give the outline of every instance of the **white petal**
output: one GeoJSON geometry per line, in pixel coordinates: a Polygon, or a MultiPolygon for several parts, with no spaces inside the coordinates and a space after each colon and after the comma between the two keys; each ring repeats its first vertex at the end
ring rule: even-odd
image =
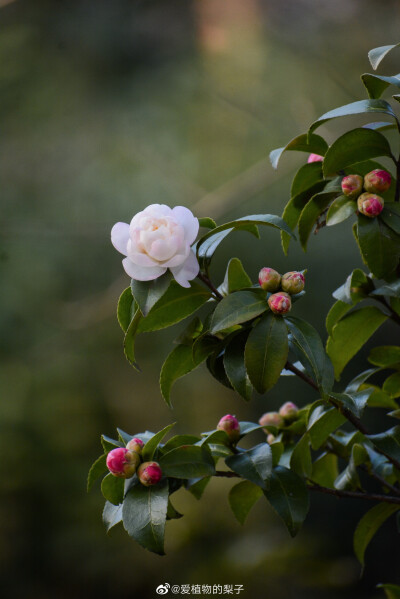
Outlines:
{"type": "Polygon", "coordinates": [[[144,215],[149,215],[157,217],[166,216],[171,216],[171,209],[169,206],[161,204],[154,204],[147,206],[143,211],[144,215]]]}
{"type": "Polygon", "coordinates": [[[195,255],[192,250],[184,263],[178,267],[174,267],[170,268],[171,271],[175,279],[181,286],[186,287],[190,287],[189,281],[195,278],[199,271],[199,265],[195,255]]]}
{"type": "Polygon", "coordinates": [[[180,249],[179,253],[175,254],[175,256],[164,262],[162,262],[162,265],[170,268],[180,266],[186,261],[191,250],[189,244],[187,244],[184,248],[180,249]]]}
{"type": "Polygon", "coordinates": [[[198,219],[194,217],[192,213],[188,208],[181,206],[177,206],[172,209],[173,215],[184,228],[185,232],[186,241],[191,245],[195,240],[197,236],[199,228],[199,223],[198,219]]]}
{"type": "Polygon", "coordinates": [[[147,267],[139,266],[130,261],[129,258],[125,258],[122,262],[125,272],[131,277],[136,280],[143,281],[153,280],[159,277],[165,273],[167,269],[164,267],[155,266],[153,267],[147,267]]]}
{"type": "Polygon", "coordinates": [[[130,260],[135,264],[139,266],[150,267],[154,266],[158,266],[158,263],[145,253],[138,251],[137,247],[134,241],[131,237],[128,242],[127,251],[127,255],[130,260]]]}
{"type": "Polygon", "coordinates": [[[119,222],[112,227],[111,233],[111,241],[114,247],[122,254],[126,256],[127,254],[127,247],[129,239],[129,226],[127,223],[119,222]]]}

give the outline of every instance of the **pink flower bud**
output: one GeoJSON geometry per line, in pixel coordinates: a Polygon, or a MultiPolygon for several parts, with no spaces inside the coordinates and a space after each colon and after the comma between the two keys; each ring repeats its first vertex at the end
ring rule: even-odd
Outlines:
{"type": "Polygon", "coordinates": [[[278,290],[280,285],[281,279],[281,275],[277,271],[269,267],[265,267],[260,270],[258,278],[259,278],[259,283],[262,288],[266,291],[273,292],[278,290]]]}
{"type": "Polygon", "coordinates": [[[133,438],[127,443],[126,448],[130,451],[134,451],[139,454],[140,454],[144,444],[142,440],[138,438],[133,438]]]}
{"type": "Polygon", "coordinates": [[[217,426],[217,430],[221,430],[225,432],[231,441],[235,441],[239,439],[240,433],[240,426],[237,418],[233,415],[228,414],[221,418],[217,426]]]}
{"type": "Polygon", "coordinates": [[[318,162],[322,162],[324,158],[322,158],[324,157],[314,153],[311,153],[308,158],[307,162],[309,163],[318,162]]]}
{"type": "Polygon", "coordinates": [[[368,217],[373,218],[377,217],[382,211],[384,206],[384,202],[383,198],[377,195],[369,193],[364,193],[359,196],[357,201],[357,205],[359,212],[368,217]]]}
{"type": "Polygon", "coordinates": [[[305,280],[304,275],[300,272],[294,271],[285,273],[282,277],[281,284],[282,290],[290,294],[295,294],[299,293],[304,290],[305,280]]]}
{"type": "Polygon", "coordinates": [[[344,177],[343,178],[341,184],[342,190],[344,195],[350,198],[355,198],[362,193],[363,185],[363,178],[358,175],[349,175],[344,177]]]}
{"type": "Polygon", "coordinates": [[[134,475],[140,462],[140,457],[136,452],[132,452],[125,448],[117,448],[112,450],[108,453],[106,461],[107,467],[111,473],[115,476],[123,478],[129,478],[134,475]]]}
{"type": "Polygon", "coordinates": [[[283,292],[279,292],[270,296],[268,300],[268,304],[270,308],[273,313],[283,315],[290,311],[291,307],[291,298],[287,293],[283,292]]]}
{"type": "Polygon", "coordinates": [[[268,434],[266,440],[268,444],[270,444],[274,442],[276,438],[272,433],[268,434]]]}
{"type": "Polygon", "coordinates": [[[161,480],[162,476],[162,471],[160,465],[156,462],[145,462],[140,465],[137,471],[137,474],[140,481],[144,486],[151,486],[157,484],[161,480]]]}
{"type": "Polygon", "coordinates": [[[279,411],[279,414],[287,421],[292,421],[296,419],[298,414],[298,408],[294,403],[290,402],[285,402],[281,407],[279,411]]]}
{"type": "Polygon", "coordinates": [[[367,192],[374,193],[385,192],[390,188],[391,182],[391,175],[387,171],[380,169],[376,169],[366,174],[364,180],[364,187],[367,192]]]}
{"type": "MultiPolygon", "coordinates": [[[[284,426],[284,420],[282,416],[277,412],[267,412],[261,416],[259,420],[259,424],[264,427],[272,426],[276,428],[280,428],[284,426]]],[[[265,433],[269,433],[268,429],[264,428],[265,433]]]]}

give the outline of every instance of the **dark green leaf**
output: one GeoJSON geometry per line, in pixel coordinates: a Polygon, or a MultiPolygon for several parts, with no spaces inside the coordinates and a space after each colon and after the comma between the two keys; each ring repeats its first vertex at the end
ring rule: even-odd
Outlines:
{"type": "Polygon", "coordinates": [[[326,328],[328,335],[332,335],[333,328],[346,313],[351,309],[351,305],[339,300],[334,303],[327,315],[326,320],[326,328]]]}
{"type": "Polygon", "coordinates": [[[383,59],[390,51],[398,47],[400,44],[395,44],[393,45],[387,45],[379,47],[372,49],[368,52],[368,57],[370,62],[373,69],[376,70],[383,59]]]}
{"type": "Polygon", "coordinates": [[[257,430],[259,430],[263,427],[258,424],[251,422],[245,421],[241,421],[239,422],[240,430],[240,438],[242,438],[246,435],[257,430]]]}
{"type": "Polygon", "coordinates": [[[373,444],[380,450],[384,452],[391,457],[400,462],[400,425],[387,430],[383,433],[378,434],[374,435],[368,435],[368,437],[373,444]]]}
{"type": "Polygon", "coordinates": [[[352,306],[368,296],[374,288],[374,285],[372,281],[362,270],[357,268],[348,276],[344,284],[333,292],[333,297],[336,299],[346,303],[352,306]]]}
{"type": "Polygon", "coordinates": [[[131,284],[131,291],[133,296],[138,304],[143,316],[147,316],[147,315],[151,309],[164,294],[167,290],[172,280],[172,275],[169,270],[165,274],[155,280],[147,281],[139,281],[132,279],[131,284]]]}
{"type": "Polygon", "coordinates": [[[312,448],[315,450],[319,449],[325,442],[329,436],[333,432],[347,420],[335,407],[327,408],[322,404],[318,404],[311,413],[308,424],[308,430],[312,448]]]}
{"type": "Polygon", "coordinates": [[[322,169],[322,162],[315,162],[313,163],[305,164],[298,170],[292,182],[291,191],[291,198],[292,198],[303,192],[304,192],[314,185],[319,182],[323,180],[322,169]]]}
{"type": "Polygon", "coordinates": [[[396,398],[400,397],[400,372],[394,373],[386,379],[383,385],[383,391],[388,394],[392,398],[396,398]]]}
{"type": "Polygon", "coordinates": [[[357,471],[357,467],[369,460],[367,451],[363,445],[356,443],[351,447],[351,454],[348,465],[339,475],[335,481],[334,485],[337,490],[355,490],[361,488],[360,480],[357,471]]]}
{"type": "Polygon", "coordinates": [[[262,443],[250,449],[228,457],[225,461],[227,466],[242,477],[250,481],[264,489],[268,486],[268,480],[272,470],[272,455],[270,447],[267,443],[262,443]]]}
{"type": "Polygon", "coordinates": [[[300,439],[295,446],[291,455],[290,462],[290,469],[297,474],[303,477],[310,477],[312,470],[312,464],[310,448],[310,443],[309,438],[307,434],[304,434],[300,439]]]}
{"type": "Polygon", "coordinates": [[[214,462],[209,451],[205,446],[184,445],[171,450],[162,456],[159,461],[161,467],[164,475],[168,477],[187,479],[213,475],[215,472],[214,462]]]}
{"type": "Polygon", "coordinates": [[[251,382],[255,388],[260,393],[264,393],[275,385],[287,361],[288,349],[288,345],[287,330],[285,322],[281,316],[276,316],[270,312],[264,315],[251,331],[248,338],[245,348],[245,363],[247,372],[251,382]]]}
{"type": "Polygon", "coordinates": [[[113,527],[122,521],[122,505],[114,505],[108,501],[106,501],[103,512],[102,516],[103,522],[106,528],[106,530],[108,533],[111,529],[113,527]]]}
{"type": "MultiPolygon", "coordinates": [[[[185,345],[179,345],[174,348],[165,361],[162,367],[160,375],[160,387],[163,397],[168,405],[171,406],[170,395],[172,387],[175,381],[187,374],[196,368],[207,358],[207,354],[203,354],[199,359],[194,359],[192,349],[192,347],[185,345]]],[[[210,354],[214,349],[210,348],[210,354]]]]}
{"type": "Polygon", "coordinates": [[[201,334],[203,330],[203,324],[200,319],[197,315],[194,319],[192,319],[179,336],[175,339],[175,343],[180,344],[186,345],[192,347],[194,340],[198,338],[201,334]]]}
{"type": "Polygon", "coordinates": [[[362,418],[361,417],[369,399],[369,398],[373,392],[373,388],[369,387],[369,388],[351,393],[331,393],[330,395],[336,399],[338,405],[347,408],[351,412],[358,418],[362,418]]]}
{"type": "Polygon", "coordinates": [[[395,129],[396,128],[396,124],[395,123],[391,123],[388,121],[382,121],[380,122],[372,122],[365,125],[364,126],[364,127],[369,129],[380,130],[380,131],[385,130],[395,129]]]}
{"type": "Polygon", "coordinates": [[[316,130],[320,126],[331,119],[359,114],[369,113],[386,114],[390,116],[395,117],[394,113],[389,103],[380,99],[371,99],[369,100],[363,100],[354,102],[332,110],[324,114],[312,124],[309,130],[309,134],[316,130]]]}
{"type": "Polygon", "coordinates": [[[89,492],[93,485],[96,480],[105,473],[107,472],[106,460],[107,456],[103,454],[93,463],[89,471],[87,481],[87,491],[89,492]]]}
{"type": "Polygon", "coordinates": [[[400,87],[400,79],[399,75],[393,76],[380,76],[373,74],[366,73],[361,76],[361,78],[370,98],[379,98],[385,90],[385,89],[391,85],[398,87],[400,87]]]}
{"type": "Polygon", "coordinates": [[[251,280],[245,271],[241,262],[238,258],[232,258],[229,262],[227,268],[223,285],[222,284],[223,290],[226,294],[246,288],[252,286],[251,280]]]}
{"type": "Polygon", "coordinates": [[[268,489],[263,492],[272,506],[285,523],[292,537],[297,534],[308,512],[309,506],[309,496],[307,487],[303,480],[296,474],[290,470],[281,466],[277,466],[273,471],[269,480],[270,484],[268,489]]]}
{"type": "Polygon", "coordinates": [[[164,556],[164,535],[168,504],[168,481],[165,480],[156,485],[148,487],[139,484],[133,486],[127,494],[124,501],[122,510],[123,516],[123,524],[126,531],[141,545],[148,550],[164,556]]]}
{"type": "Polygon", "coordinates": [[[373,291],[370,295],[375,296],[384,296],[393,297],[397,298],[400,297],[400,280],[395,281],[395,282],[386,284],[373,291]]]}
{"type": "Polygon", "coordinates": [[[354,392],[359,390],[360,386],[361,385],[371,376],[380,370],[380,368],[371,368],[361,373],[351,380],[346,387],[345,392],[354,392]]]}
{"type": "Polygon", "coordinates": [[[184,288],[173,280],[164,294],[153,306],[146,317],[140,322],[138,332],[147,332],[162,329],[170,326],[182,320],[194,312],[210,299],[211,295],[209,291],[197,283],[192,282],[190,288],[184,288]]]}
{"type": "Polygon", "coordinates": [[[124,498],[124,479],[117,477],[110,473],[103,478],[101,485],[101,490],[104,498],[114,505],[118,505],[122,503],[124,498]]]}
{"type": "Polygon", "coordinates": [[[207,486],[211,479],[211,477],[203,477],[205,478],[188,480],[186,483],[186,487],[191,494],[197,499],[200,500],[207,486]]]}
{"type": "Polygon", "coordinates": [[[259,290],[249,291],[239,291],[231,294],[222,299],[218,304],[213,314],[211,322],[211,333],[213,334],[238,324],[249,321],[263,313],[268,308],[265,293],[260,293],[259,290]]]}
{"type": "Polygon", "coordinates": [[[334,198],[338,195],[339,191],[321,191],[313,196],[305,206],[300,215],[298,226],[300,242],[304,251],[306,250],[309,237],[318,218],[334,198]]]}
{"type": "Polygon", "coordinates": [[[381,220],[393,231],[400,236],[400,214],[399,209],[390,202],[387,202],[383,210],[380,215],[381,220]]]}
{"type": "Polygon", "coordinates": [[[132,319],[135,310],[134,301],[131,291],[130,286],[124,290],[120,296],[118,303],[117,310],[117,315],[118,321],[123,331],[126,332],[132,319]]]}
{"type": "Polygon", "coordinates": [[[380,503],[369,510],[361,519],[358,524],[354,534],[353,544],[355,554],[360,563],[364,566],[364,556],[366,548],[377,531],[388,518],[395,512],[400,509],[400,505],[396,505],[385,503],[380,503]]]}
{"type": "Polygon", "coordinates": [[[338,458],[336,455],[328,453],[324,453],[313,463],[312,467],[311,480],[323,487],[334,488],[334,483],[338,476],[338,458]]]}
{"type": "Polygon", "coordinates": [[[348,196],[341,195],[333,201],[327,213],[326,220],[327,226],[331,226],[336,225],[345,220],[354,214],[355,214],[357,207],[356,201],[347,197],[348,196]]]}
{"type": "Polygon", "coordinates": [[[376,587],[384,589],[386,596],[387,599],[400,599],[400,587],[396,585],[392,584],[380,584],[376,587]]]}
{"type": "Polygon", "coordinates": [[[389,367],[395,365],[400,364],[400,346],[387,345],[389,346],[381,346],[373,348],[368,356],[368,360],[370,363],[380,367],[389,367]]]}
{"type": "Polygon", "coordinates": [[[217,226],[216,222],[211,218],[209,217],[203,217],[198,219],[199,223],[199,226],[202,227],[211,229],[215,229],[217,226]]]}
{"type": "Polygon", "coordinates": [[[332,334],[328,339],[327,344],[327,352],[331,359],[335,370],[335,375],[338,380],[343,369],[349,361],[361,348],[368,340],[371,336],[387,318],[378,308],[368,306],[355,311],[346,316],[333,327],[332,334]]]}
{"type": "Polygon", "coordinates": [[[113,449],[120,447],[122,447],[122,443],[109,437],[105,435],[101,435],[101,441],[104,451],[107,453],[113,449]]]}
{"type": "Polygon", "coordinates": [[[228,498],[230,507],[231,507],[232,511],[239,523],[243,525],[252,507],[263,494],[262,489],[249,481],[243,481],[231,488],[228,498]]]}
{"type": "Polygon", "coordinates": [[[284,152],[289,151],[300,151],[309,153],[313,153],[324,156],[328,148],[328,146],[324,139],[318,135],[311,135],[303,134],[293,139],[284,147],[271,151],[269,156],[272,165],[275,170],[278,166],[279,160],[284,152]]]}
{"type": "Polygon", "coordinates": [[[167,520],[175,519],[179,519],[184,516],[176,510],[172,504],[170,499],[168,500],[167,515],[167,520]]]}
{"type": "Polygon", "coordinates": [[[220,353],[216,352],[216,353],[208,357],[206,362],[208,370],[215,379],[220,383],[229,389],[233,388],[226,374],[223,361],[223,352],[220,353]]]}
{"type": "Polygon", "coordinates": [[[249,334],[245,332],[235,336],[226,347],[223,359],[226,374],[236,392],[240,394],[245,400],[251,400],[253,389],[246,371],[244,357],[245,345],[249,334]]]}
{"type": "Polygon", "coordinates": [[[191,435],[176,435],[170,439],[163,445],[162,452],[164,454],[174,449],[183,445],[190,445],[195,444],[201,440],[201,438],[197,436],[191,435]]]}
{"type": "Polygon", "coordinates": [[[158,446],[167,433],[171,430],[175,423],[172,423],[164,428],[160,431],[151,437],[145,444],[142,450],[142,457],[143,461],[151,461],[158,446]]]}
{"type": "Polygon", "coordinates": [[[374,275],[378,278],[386,278],[394,272],[399,262],[400,250],[400,238],[378,218],[369,218],[361,214],[358,217],[358,225],[357,230],[359,243],[363,258],[374,275]]]}
{"type": "Polygon", "coordinates": [[[125,335],[124,340],[124,352],[126,357],[129,362],[135,369],[140,370],[136,362],[135,355],[135,339],[137,334],[140,323],[143,317],[141,311],[137,308],[135,315],[130,323],[125,335]]]}

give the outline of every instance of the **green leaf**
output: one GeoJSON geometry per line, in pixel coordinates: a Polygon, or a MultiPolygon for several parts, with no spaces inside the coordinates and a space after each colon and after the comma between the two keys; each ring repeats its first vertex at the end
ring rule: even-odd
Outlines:
{"type": "Polygon", "coordinates": [[[313,123],[309,130],[309,134],[315,131],[319,126],[332,119],[359,114],[369,113],[386,114],[395,118],[395,115],[389,103],[380,99],[372,99],[368,100],[363,100],[354,102],[332,110],[324,114],[313,123]]]}
{"type": "Polygon", "coordinates": [[[130,323],[125,335],[124,340],[124,352],[126,357],[129,362],[136,370],[140,370],[135,358],[135,340],[141,320],[143,319],[142,314],[139,309],[137,309],[135,315],[130,323]]]}
{"type": "Polygon", "coordinates": [[[183,445],[193,445],[199,442],[201,439],[200,437],[193,435],[176,435],[170,439],[163,445],[162,449],[162,453],[165,454],[173,449],[174,449],[183,445]]]}
{"type": "Polygon", "coordinates": [[[184,516],[176,510],[172,504],[170,499],[168,500],[167,515],[167,520],[178,519],[179,519],[184,516]]]}
{"type": "Polygon", "coordinates": [[[268,480],[272,470],[272,454],[268,443],[261,443],[248,450],[242,452],[228,457],[225,461],[226,465],[232,470],[244,478],[264,489],[268,486],[268,480]]]}
{"type": "Polygon", "coordinates": [[[387,345],[389,346],[381,346],[373,348],[368,356],[368,360],[370,363],[380,367],[389,367],[400,363],[400,346],[387,345]]]}
{"type": "Polygon", "coordinates": [[[270,312],[264,315],[251,331],[248,338],[245,348],[245,363],[247,372],[251,382],[255,388],[260,393],[264,393],[276,384],[279,378],[280,374],[286,363],[288,352],[288,345],[287,330],[285,322],[281,316],[277,316],[270,312]]]}
{"type": "Polygon", "coordinates": [[[346,316],[333,327],[332,334],[328,339],[327,344],[327,352],[331,359],[334,367],[336,379],[339,379],[341,373],[346,365],[350,360],[361,348],[388,317],[377,308],[369,306],[355,311],[346,316]]]}
{"type": "Polygon", "coordinates": [[[270,226],[285,231],[294,238],[293,233],[286,223],[282,218],[275,215],[265,214],[259,214],[242,217],[219,226],[206,234],[197,242],[196,253],[201,265],[208,266],[216,249],[223,239],[233,230],[245,230],[249,231],[249,226],[260,225],[270,226]]]}
{"type": "Polygon", "coordinates": [[[134,303],[134,299],[132,295],[130,287],[127,287],[122,293],[119,298],[118,302],[117,311],[117,315],[118,321],[123,331],[126,332],[132,319],[135,310],[132,311],[132,308],[135,308],[134,303]]]}
{"type": "Polygon", "coordinates": [[[125,498],[122,511],[124,529],[141,545],[148,550],[160,555],[164,555],[164,538],[165,524],[168,506],[168,481],[164,480],[154,486],[146,487],[140,484],[131,487],[125,498]]]}
{"type": "Polygon", "coordinates": [[[290,470],[281,466],[277,466],[273,471],[269,480],[270,484],[268,489],[263,492],[271,505],[282,519],[286,525],[291,536],[294,537],[298,532],[308,512],[309,506],[309,494],[305,483],[299,476],[290,470]]]}
{"type": "Polygon", "coordinates": [[[199,226],[202,227],[211,229],[215,229],[217,226],[216,222],[211,218],[209,217],[203,217],[198,219],[199,223],[199,226]]]}
{"type": "Polygon", "coordinates": [[[151,309],[167,290],[172,280],[172,275],[169,270],[166,273],[154,280],[148,281],[139,281],[132,279],[131,282],[131,292],[137,303],[141,311],[143,316],[148,316],[147,315],[151,309]]]}
{"type": "Polygon", "coordinates": [[[180,344],[186,345],[192,347],[194,340],[198,338],[202,334],[203,328],[203,324],[200,319],[200,318],[196,316],[191,320],[185,328],[178,336],[175,340],[175,343],[180,344]]]}
{"type": "Polygon", "coordinates": [[[211,479],[211,477],[206,477],[199,479],[194,479],[186,481],[186,487],[191,494],[198,500],[201,498],[207,486],[211,479]]]}
{"type": "Polygon", "coordinates": [[[362,270],[357,268],[348,276],[344,284],[334,291],[333,296],[336,299],[346,303],[352,306],[368,296],[374,288],[374,285],[372,281],[362,270]]]}
{"type": "Polygon", "coordinates": [[[331,362],[327,357],[321,340],[316,330],[307,322],[295,317],[287,317],[286,322],[291,335],[290,340],[291,345],[296,347],[298,351],[298,357],[320,388],[324,390],[330,390],[333,385],[333,374],[331,362]]]}
{"type": "Polygon", "coordinates": [[[389,376],[385,381],[383,385],[383,391],[388,394],[392,398],[396,398],[400,397],[400,372],[396,372],[389,376]]]}
{"type": "Polygon", "coordinates": [[[388,455],[394,459],[400,462],[400,425],[387,430],[383,433],[378,434],[374,435],[368,435],[367,437],[379,450],[383,451],[388,455]]]}
{"type": "Polygon", "coordinates": [[[361,373],[351,380],[346,387],[345,392],[353,392],[358,391],[361,385],[364,384],[367,379],[375,373],[380,371],[380,368],[371,368],[361,373]]]}
{"type": "Polygon", "coordinates": [[[142,450],[142,457],[143,461],[151,461],[153,458],[158,445],[169,431],[171,430],[175,423],[172,423],[161,430],[150,438],[145,444],[142,450]]]}
{"type": "Polygon", "coordinates": [[[397,127],[395,123],[391,123],[388,121],[383,121],[379,122],[372,122],[365,125],[364,126],[365,128],[377,130],[381,131],[383,130],[387,130],[396,129],[397,127]]]}
{"type": "Polygon", "coordinates": [[[292,182],[291,189],[291,198],[301,193],[306,191],[315,184],[323,180],[322,169],[322,162],[315,162],[313,163],[305,164],[298,170],[292,182]]]}
{"type": "MultiPolygon", "coordinates": [[[[202,355],[198,352],[195,360],[191,347],[187,345],[178,345],[171,352],[166,359],[162,367],[160,375],[160,387],[162,395],[168,406],[171,406],[170,395],[172,387],[175,381],[197,368],[207,357],[207,353],[202,355]]],[[[210,353],[214,350],[211,346],[209,353],[210,353]]]]}
{"type": "Polygon", "coordinates": [[[105,453],[107,453],[113,449],[120,447],[122,447],[122,443],[109,437],[105,435],[101,435],[101,442],[105,453]]]}
{"type": "Polygon", "coordinates": [[[335,408],[326,408],[323,404],[317,403],[316,407],[313,409],[309,418],[308,427],[308,431],[313,450],[318,450],[323,445],[330,435],[332,433],[339,427],[346,422],[346,418],[335,408]]]}
{"type": "Polygon", "coordinates": [[[375,296],[384,296],[393,297],[397,298],[400,297],[400,280],[397,280],[392,283],[388,284],[386,284],[373,291],[370,295],[375,296]]]}
{"type": "Polygon", "coordinates": [[[122,503],[124,498],[124,479],[117,477],[110,473],[103,478],[101,485],[101,490],[104,498],[114,505],[118,505],[122,503]]]}
{"type": "Polygon", "coordinates": [[[89,471],[87,481],[87,491],[90,491],[95,481],[102,475],[107,472],[106,460],[107,456],[103,454],[93,463],[89,471]]]}
{"type": "Polygon", "coordinates": [[[399,235],[400,233],[400,212],[396,205],[393,205],[393,202],[387,202],[383,210],[380,215],[381,220],[393,231],[399,235]]]}
{"type": "Polygon", "coordinates": [[[364,128],[357,128],[347,132],[341,136],[331,145],[326,154],[323,163],[323,170],[325,177],[336,173],[355,163],[380,156],[384,156],[393,157],[389,143],[384,135],[375,130],[364,128]]]}
{"type": "Polygon", "coordinates": [[[387,599],[400,599],[400,586],[399,586],[392,584],[380,584],[376,587],[384,589],[386,596],[387,599]]]}
{"type": "Polygon", "coordinates": [[[359,391],[351,393],[331,393],[330,395],[337,400],[338,405],[342,406],[346,408],[351,412],[358,418],[362,418],[361,417],[369,399],[369,398],[373,392],[373,388],[369,387],[369,388],[359,391]]]}
{"type": "Polygon", "coordinates": [[[251,384],[246,371],[244,357],[245,347],[248,336],[247,331],[234,336],[234,337],[226,347],[223,359],[224,366],[226,374],[234,390],[246,400],[251,400],[253,388],[251,384]]]}
{"type": "Polygon", "coordinates": [[[139,332],[147,332],[162,329],[170,326],[182,320],[194,312],[210,299],[211,293],[199,284],[191,282],[191,288],[184,288],[174,281],[172,281],[163,296],[155,303],[146,316],[140,323],[138,329],[139,332]]]}
{"type": "Polygon", "coordinates": [[[275,170],[278,166],[279,160],[284,152],[289,151],[300,151],[309,153],[313,153],[324,156],[328,148],[328,146],[324,139],[318,135],[311,135],[303,134],[293,139],[285,146],[271,151],[269,157],[272,165],[275,170]]]}
{"type": "Polygon", "coordinates": [[[338,321],[351,309],[351,305],[339,300],[334,303],[328,313],[326,319],[326,328],[328,335],[332,335],[333,328],[338,321]]]}
{"type": "Polygon", "coordinates": [[[377,69],[380,63],[389,52],[394,49],[398,47],[400,44],[396,44],[392,45],[387,45],[379,47],[372,49],[368,52],[368,57],[372,67],[375,71],[377,69]]]}
{"type": "Polygon", "coordinates": [[[354,214],[355,214],[357,207],[356,200],[350,199],[345,195],[341,195],[333,201],[327,213],[326,220],[327,226],[332,226],[336,225],[345,220],[354,214]]]}
{"type": "Polygon", "coordinates": [[[369,218],[359,213],[357,230],[358,234],[358,240],[363,258],[373,274],[378,278],[388,278],[395,270],[399,261],[400,251],[400,238],[378,218],[369,218]]]}
{"type": "Polygon", "coordinates": [[[229,262],[227,268],[223,285],[223,290],[227,293],[231,293],[253,285],[251,280],[245,271],[241,262],[238,258],[232,258],[229,262]]]}
{"type": "Polygon", "coordinates": [[[239,291],[231,294],[222,299],[218,304],[213,314],[211,322],[211,333],[214,334],[235,325],[251,320],[269,308],[266,300],[265,293],[260,293],[259,290],[252,291],[239,291]]]}
{"type": "Polygon", "coordinates": [[[241,421],[239,422],[240,430],[240,439],[244,437],[246,435],[258,430],[262,429],[263,427],[258,424],[251,422],[245,421],[241,421]]]}
{"type": "Polygon", "coordinates": [[[117,524],[122,521],[122,505],[114,505],[108,501],[106,501],[103,511],[102,517],[104,525],[105,525],[107,533],[117,524]]]}
{"type": "Polygon", "coordinates": [[[311,480],[323,487],[334,488],[334,483],[338,476],[338,458],[336,455],[329,453],[325,453],[319,456],[312,466],[311,480]]]}
{"type": "Polygon", "coordinates": [[[363,445],[356,443],[352,446],[350,459],[348,465],[339,475],[335,481],[334,485],[337,490],[355,490],[361,488],[360,480],[357,471],[357,467],[369,460],[367,451],[363,445]]]}
{"type": "Polygon", "coordinates": [[[213,475],[215,471],[214,461],[209,451],[205,446],[184,445],[171,450],[163,455],[159,460],[160,465],[165,476],[169,477],[187,479],[213,475]]]}
{"type": "Polygon", "coordinates": [[[301,212],[298,224],[299,236],[301,245],[304,251],[306,251],[309,237],[318,218],[330,203],[332,199],[338,195],[338,191],[321,191],[313,196],[305,206],[301,212]]]}
{"type": "MultiPolygon", "coordinates": [[[[325,187],[326,183],[325,181],[319,181],[308,189],[292,197],[286,206],[282,215],[282,217],[292,230],[296,227],[303,209],[307,203],[316,193],[321,191],[325,187]]],[[[282,231],[281,234],[281,241],[284,253],[287,254],[291,236],[282,231]]]]}
{"type": "Polygon", "coordinates": [[[209,356],[206,363],[209,371],[214,378],[220,383],[229,389],[233,388],[226,374],[223,361],[223,352],[217,352],[209,356]]]}
{"type": "Polygon", "coordinates": [[[364,557],[365,551],[371,540],[378,530],[391,515],[400,509],[400,505],[396,505],[385,503],[380,503],[372,508],[362,517],[357,526],[354,535],[353,543],[355,555],[361,564],[364,565],[364,557]]]}
{"type": "Polygon", "coordinates": [[[231,488],[228,497],[229,504],[235,517],[239,523],[243,525],[251,509],[258,500],[263,494],[262,490],[259,486],[254,484],[249,481],[243,481],[231,488]]]}
{"type": "Polygon", "coordinates": [[[367,91],[370,98],[379,98],[385,90],[385,89],[391,85],[393,85],[399,88],[400,86],[400,75],[390,76],[379,76],[374,74],[366,73],[361,76],[361,78],[363,83],[367,91]]]}
{"type": "Polygon", "coordinates": [[[297,474],[304,477],[310,477],[312,472],[312,464],[310,448],[310,441],[308,435],[304,434],[297,443],[293,450],[290,460],[290,469],[297,474]]]}

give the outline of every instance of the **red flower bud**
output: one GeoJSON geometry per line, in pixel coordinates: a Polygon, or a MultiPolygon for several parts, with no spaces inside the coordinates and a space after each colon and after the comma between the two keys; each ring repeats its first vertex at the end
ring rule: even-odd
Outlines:
{"type": "Polygon", "coordinates": [[[364,187],[367,192],[374,193],[385,192],[390,188],[391,182],[391,175],[387,171],[380,169],[376,169],[366,174],[364,180],[364,187]]]}
{"type": "Polygon", "coordinates": [[[140,454],[144,445],[143,441],[141,439],[137,438],[133,438],[127,443],[126,448],[130,451],[134,451],[139,454],[140,454]]]}
{"type": "Polygon", "coordinates": [[[140,458],[138,454],[125,448],[117,448],[112,450],[108,453],[106,461],[107,467],[111,473],[115,476],[123,478],[129,478],[134,475],[140,462],[140,458]]]}
{"type": "Polygon", "coordinates": [[[280,285],[281,279],[281,275],[277,271],[269,267],[265,267],[260,270],[259,275],[259,283],[262,288],[266,291],[273,292],[278,290],[280,285]]]}
{"type": "Polygon", "coordinates": [[[323,157],[323,156],[313,153],[311,153],[308,158],[307,162],[309,163],[318,162],[322,162],[324,158],[323,157]]]}
{"type": "Polygon", "coordinates": [[[282,290],[290,294],[295,294],[299,293],[304,290],[305,280],[304,275],[300,272],[294,271],[285,273],[282,277],[281,284],[282,290]]]}
{"type": "Polygon", "coordinates": [[[373,218],[377,217],[382,211],[384,206],[384,202],[383,198],[377,195],[369,193],[364,193],[359,196],[357,201],[357,205],[359,212],[368,217],[373,218]]]}
{"type": "Polygon", "coordinates": [[[276,314],[281,314],[279,315],[285,314],[290,311],[291,307],[291,298],[287,293],[283,292],[279,292],[270,296],[268,300],[268,304],[272,312],[276,314]]]}
{"type": "Polygon", "coordinates": [[[298,408],[294,403],[290,402],[285,402],[281,407],[279,411],[279,414],[287,421],[292,421],[296,419],[298,414],[298,408]]]}
{"type": "Polygon", "coordinates": [[[162,476],[162,471],[160,465],[156,462],[144,462],[138,467],[137,473],[139,480],[144,486],[151,486],[157,484],[161,480],[162,476]]]}
{"type": "MultiPolygon", "coordinates": [[[[284,420],[282,416],[277,412],[267,412],[261,416],[259,420],[259,424],[264,427],[272,426],[276,428],[280,428],[284,426],[284,420]]],[[[263,430],[267,433],[269,433],[268,429],[266,428],[263,430]]]]}
{"type": "Polygon", "coordinates": [[[342,190],[344,195],[350,198],[355,198],[361,194],[363,186],[363,178],[358,175],[348,175],[343,178],[341,184],[342,190]]]}
{"type": "Polygon", "coordinates": [[[240,426],[238,421],[236,417],[232,415],[228,414],[221,418],[217,426],[217,430],[223,430],[227,435],[231,441],[235,441],[239,439],[240,433],[240,426]]]}

